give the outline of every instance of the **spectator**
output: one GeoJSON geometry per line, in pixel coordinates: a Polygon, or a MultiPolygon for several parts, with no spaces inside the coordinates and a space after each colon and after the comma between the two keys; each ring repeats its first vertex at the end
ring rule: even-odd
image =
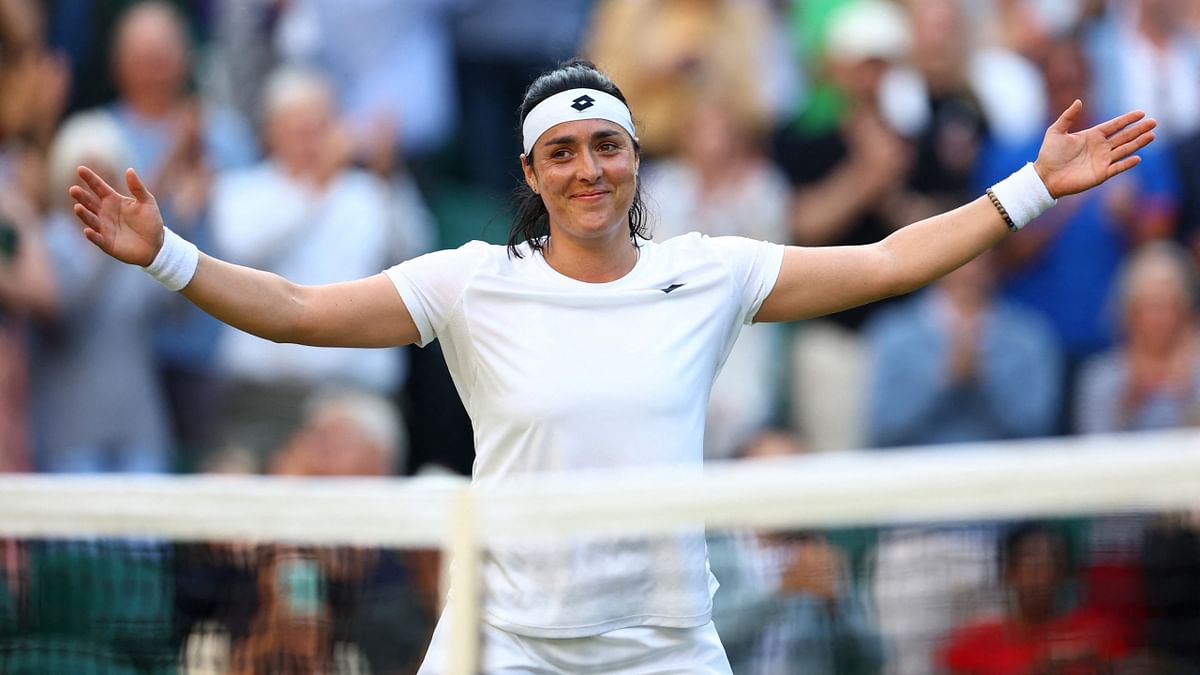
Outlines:
{"type": "Polygon", "coordinates": [[[61,119],[70,85],[70,76],[67,65],[61,55],[48,50],[42,38],[42,18],[36,3],[29,0],[0,0],[0,91],[4,92],[0,105],[0,181],[8,190],[18,192],[39,214],[46,209],[49,197],[44,179],[46,151],[61,119]]]}
{"type": "Polygon", "coordinates": [[[1106,20],[1098,24],[1088,37],[1089,53],[1104,76],[1096,81],[1097,117],[1128,105],[1143,110],[1160,121],[1163,140],[1173,143],[1200,129],[1200,44],[1188,33],[1187,12],[1190,0],[1132,0],[1128,2],[1110,3],[1106,20]]]}
{"type": "MultiPolygon", "coordinates": [[[[412,672],[432,633],[434,589],[419,587],[413,573],[415,557],[395,551],[345,548],[313,549],[280,545],[264,552],[267,564],[259,569],[259,603],[252,620],[250,637],[235,648],[233,662],[271,671],[289,663],[302,672],[328,672],[337,642],[355,643],[364,655],[372,672],[384,674],[412,672]]],[[[307,402],[304,422],[271,459],[272,473],[306,476],[391,476],[405,449],[400,418],[388,400],[364,392],[338,391],[317,393],[307,402]]]]}
{"type": "MultiPolygon", "coordinates": [[[[244,121],[233,110],[213,105],[188,93],[188,82],[192,64],[192,50],[184,18],[172,5],[160,0],[134,2],[118,19],[113,34],[112,75],[119,97],[102,109],[115,120],[130,151],[129,163],[159,191],[161,208],[204,250],[213,250],[207,210],[212,173],[248,165],[257,155],[257,143],[244,121]]],[[[156,356],[183,468],[194,468],[200,461],[196,454],[210,442],[216,382],[212,374],[219,324],[189,304],[171,296],[162,307],[153,327],[156,356]]]]}
{"type": "MultiPolygon", "coordinates": [[[[822,532],[740,532],[710,533],[707,540],[713,572],[721,578],[721,588],[714,598],[714,620],[734,673],[750,675],[768,675],[857,673],[862,674],[877,672],[882,664],[882,650],[877,630],[861,598],[846,554],[822,532]]],[[[743,450],[747,460],[775,459],[802,454],[805,448],[790,434],[774,431],[762,433],[743,450]]]]}
{"type": "Polygon", "coordinates": [[[279,58],[274,41],[289,0],[212,0],[211,7],[211,42],[206,46],[203,77],[198,84],[208,100],[221,103],[235,109],[241,117],[257,127],[262,118],[261,89],[268,75],[278,66],[279,58]]]}
{"type": "MultiPolygon", "coordinates": [[[[265,92],[266,138],[270,158],[254,168],[222,175],[213,189],[212,217],[215,242],[231,261],[255,266],[310,283],[331,283],[373,274],[391,262],[392,233],[386,186],[374,176],[348,167],[351,146],[335,114],[332,91],[325,78],[309,70],[286,67],[272,74],[265,92]]],[[[403,354],[397,350],[323,350],[291,344],[276,344],[224,326],[217,360],[228,383],[220,403],[219,443],[243,446],[262,456],[278,446],[300,420],[301,403],[319,385],[341,383],[388,395],[402,382],[403,354]]]]}
{"type": "Polygon", "coordinates": [[[46,317],[55,311],[53,276],[41,229],[40,214],[45,208],[48,188],[44,179],[45,150],[60,118],[70,80],[60,58],[47,52],[41,40],[39,16],[34,4],[27,0],[0,0],[0,91],[5,92],[0,98],[0,472],[28,470],[31,464],[27,329],[30,317],[46,317]]]}
{"type": "Polygon", "coordinates": [[[909,191],[894,196],[899,198],[892,208],[906,208],[909,212],[899,216],[905,222],[912,222],[969,201],[973,186],[971,181],[975,167],[990,130],[988,115],[977,84],[971,77],[970,67],[976,51],[971,41],[971,32],[963,8],[954,0],[908,0],[912,24],[912,48],[913,62],[925,85],[928,122],[916,138],[914,163],[907,182],[909,191]]]}
{"type": "Polygon", "coordinates": [[[726,95],[724,102],[741,120],[750,120],[754,129],[768,128],[771,121],[770,93],[762,87],[768,79],[760,77],[776,54],[767,53],[770,46],[775,44],[768,4],[762,1],[700,0],[668,0],[661,2],[643,2],[639,0],[605,0],[596,7],[586,52],[599,67],[609,73],[628,98],[632,108],[639,111],[639,142],[648,156],[668,156],[680,152],[684,126],[679,112],[693,109],[708,92],[719,91],[726,95]]]}
{"type": "MultiPolygon", "coordinates": [[[[60,201],[45,219],[44,231],[53,266],[56,311],[52,319],[38,325],[32,362],[33,406],[37,466],[42,471],[67,472],[129,471],[162,472],[171,468],[171,442],[163,394],[155,370],[151,328],[159,305],[167,299],[163,290],[139,277],[139,270],[115,264],[81,240],[65,202],[60,201]],[[126,413],[132,408],[141,412],[134,418],[126,413]]],[[[80,113],[65,122],[50,151],[51,193],[60,196],[76,179],[75,166],[93,162],[113,180],[119,180],[119,167],[127,166],[129,153],[122,134],[111,117],[101,112],[80,113]]]]}
{"type": "MultiPolygon", "coordinates": [[[[1161,147],[1145,152],[1138,173],[1106,185],[1103,189],[1066,198],[1055,211],[1031,223],[1021,237],[1008,240],[997,247],[997,260],[1004,296],[1038,312],[1051,322],[1064,357],[1062,392],[1076,392],[1080,364],[1110,346],[1113,325],[1106,309],[1121,260],[1134,243],[1169,234],[1173,226],[1177,201],[1177,178],[1161,147]]],[[[1048,112],[1087,94],[1092,69],[1079,43],[1066,39],[1055,44],[1043,65],[1049,102],[1048,112]]],[[[1032,136],[1021,144],[999,143],[986,152],[980,168],[979,185],[1019,167],[1021,157],[1041,140],[1032,136]]],[[[1060,434],[1074,428],[1069,396],[1065,397],[1054,429],[1060,434]]]]}
{"type": "Polygon", "coordinates": [[[993,260],[988,253],[947,276],[916,298],[877,317],[868,330],[872,355],[870,435],[871,447],[981,441],[1039,436],[1051,434],[1059,403],[1060,361],[1053,332],[1040,316],[995,296],[993,260]]]}
{"type": "Polygon", "coordinates": [[[58,309],[53,266],[50,260],[39,219],[33,208],[13,186],[0,181],[0,473],[26,471],[32,468],[29,393],[29,351],[26,336],[30,321],[54,316],[58,309]]]}
{"type": "MultiPolygon", "coordinates": [[[[181,146],[198,145],[202,158],[210,170],[220,171],[249,164],[256,158],[256,144],[245,122],[231,110],[208,105],[192,97],[187,90],[191,65],[191,46],[184,21],[171,5],[159,0],[146,0],[135,4],[120,18],[113,37],[112,76],[119,96],[108,108],[129,140],[134,168],[157,181],[175,152],[180,152],[181,146]]],[[[173,190],[164,194],[164,201],[174,200],[173,190]]]]}
{"type": "Polygon", "coordinates": [[[1185,252],[1176,245],[1164,241],[1151,243],[1140,249],[1126,263],[1116,290],[1121,326],[1121,341],[1115,349],[1092,360],[1083,368],[1076,404],[1080,432],[1090,433],[1167,428],[1200,424],[1200,345],[1197,341],[1195,266],[1185,252]]]}
{"type": "MultiPolygon", "coordinates": [[[[1034,62],[1002,44],[989,44],[980,37],[986,29],[971,20],[971,9],[981,3],[963,3],[952,0],[908,0],[913,19],[914,63],[928,91],[929,122],[918,138],[918,156],[910,183],[916,194],[939,201],[938,209],[956,205],[968,200],[972,192],[971,177],[989,137],[997,137],[1005,141],[1022,140],[1043,133],[1041,112],[1046,106],[1044,83],[1040,71],[1034,62]]],[[[1016,8],[1014,3],[1005,3],[1005,7],[1016,8]]]]}
{"type": "Polygon", "coordinates": [[[338,107],[344,112],[360,155],[376,149],[401,147],[410,157],[427,156],[439,150],[448,140],[457,122],[457,104],[449,12],[465,0],[423,0],[403,2],[379,2],[375,0],[296,0],[285,4],[276,37],[276,46],[284,61],[321,70],[335,87],[338,107]]]}
{"type": "MultiPolygon", "coordinates": [[[[1060,360],[1052,331],[1040,316],[995,297],[992,254],[984,254],[911,300],[876,316],[868,332],[872,354],[871,414],[869,424],[872,447],[999,440],[1049,434],[1058,410],[1060,360]]],[[[932,646],[948,627],[990,605],[994,588],[992,550],[995,534],[990,526],[906,527],[883,531],[874,554],[875,601],[882,632],[892,640],[888,672],[900,674],[930,672],[932,646]]]]}
{"type": "MultiPolygon", "coordinates": [[[[709,236],[742,236],[765,241],[785,240],[787,231],[786,212],[788,187],[781,173],[762,155],[760,135],[755,133],[753,120],[737,117],[737,112],[722,105],[720,96],[701,100],[683,123],[686,130],[680,156],[649,165],[645,171],[646,195],[657,204],[659,220],[652,233],[659,242],[694,230],[709,236]]],[[[710,395],[705,434],[705,459],[730,459],[774,421],[781,408],[782,382],[780,368],[783,334],[779,326],[760,324],[746,327],[728,357],[710,395]]]]}
{"type": "MultiPolygon", "coordinates": [[[[902,224],[893,218],[897,195],[904,193],[914,157],[912,143],[891,126],[883,109],[881,87],[888,70],[908,57],[912,37],[907,14],[896,4],[879,0],[857,0],[836,9],[830,19],[824,52],[830,77],[848,103],[840,126],[829,132],[810,132],[799,122],[780,130],[775,139],[775,157],[792,187],[789,221],[792,240],[799,245],[860,244],[879,240],[902,224]]],[[[861,344],[855,332],[872,309],[858,307],[797,328],[793,345],[792,422],[809,438],[815,450],[841,449],[861,446],[865,374],[861,344]]]]}
{"type": "Polygon", "coordinates": [[[303,424],[272,457],[271,473],[282,475],[336,476],[388,476],[394,474],[397,466],[403,465],[406,446],[403,427],[393,405],[386,400],[370,394],[346,390],[342,391],[320,392],[307,401],[303,424]]]}
{"type": "Polygon", "coordinates": [[[1026,524],[1012,528],[1003,539],[1000,558],[1001,580],[1009,594],[1003,617],[976,621],[959,627],[951,633],[938,659],[941,666],[954,675],[1022,675],[1040,673],[1080,673],[1103,672],[1130,650],[1115,625],[1105,616],[1084,610],[1064,608],[1059,603],[1061,587],[1069,572],[1066,545],[1063,538],[1047,527],[1035,524],[1026,524]]]}

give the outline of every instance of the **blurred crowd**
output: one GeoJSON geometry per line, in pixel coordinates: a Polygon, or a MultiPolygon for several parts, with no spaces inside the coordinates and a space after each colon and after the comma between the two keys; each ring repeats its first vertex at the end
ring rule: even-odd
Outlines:
{"type": "MultiPolygon", "coordinates": [[[[371,275],[401,260],[473,239],[504,242],[518,167],[517,104],[532,77],[563,59],[582,54],[610,73],[630,101],[644,153],[643,182],[659,239],[690,231],[816,246],[870,243],[911,222],[965,203],[1034,157],[1046,126],[1079,97],[1089,125],[1135,107],[1159,120],[1158,137],[1135,170],[1058,205],[983,257],[917,294],[795,325],[757,325],[745,329],[712,394],[705,454],[720,459],[1167,428],[1200,424],[1200,351],[1196,322],[1200,236],[1200,0],[0,0],[0,472],[218,472],[378,475],[470,471],[472,432],[435,343],[426,349],[324,350],[267,342],[222,326],[133,269],[105,258],[80,235],[65,194],[81,163],[123,188],[123,168],[133,166],[151,187],[170,227],[216,256],[314,285],[371,275]],[[384,450],[367,458],[348,449],[366,438],[384,450]],[[337,414],[315,415],[330,400],[342,402],[337,414]]],[[[814,602],[791,606],[744,646],[747,672],[815,672],[854,653],[865,673],[884,662],[842,579],[868,586],[912,569],[946,564],[940,588],[875,599],[874,621],[927,646],[885,660],[891,672],[1019,672],[969,662],[982,644],[1005,643],[1003,624],[967,627],[947,652],[928,647],[965,614],[912,621],[910,609],[934,594],[943,609],[974,593],[1053,594],[1065,544],[1045,527],[890,530],[859,557],[817,533],[713,542],[714,568],[750,554],[775,575],[747,581],[745,602],[792,587],[814,602]],[[812,661],[795,671],[787,621],[834,634],[837,654],[800,649],[812,661]],[[1053,560],[1051,579],[1021,577],[1026,556],[1053,560]]],[[[1120,576],[1170,545],[1197,559],[1194,523],[1091,521],[1073,534],[1073,561],[1120,576]]],[[[1133,648],[1133,632],[1103,633],[1095,616],[1063,615],[1061,631],[1098,635],[1088,654],[1133,648]]],[[[1200,641],[1163,639],[1165,653],[1196,665],[1200,641]]],[[[1141,596],[1139,626],[1181,630],[1152,605],[1141,596]]],[[[1044,618],[1062,609],[1043,597],[1008,605],[1044,618]]]]}

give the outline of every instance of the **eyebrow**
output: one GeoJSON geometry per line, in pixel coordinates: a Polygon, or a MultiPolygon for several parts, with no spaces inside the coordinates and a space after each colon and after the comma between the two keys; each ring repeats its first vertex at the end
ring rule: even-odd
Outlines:
{"type": "MultiPolygon", "coordinates": [[[[543,145],[569,145],[577,142],[577,138],[572,135],[564,135],[552,138],[546,141],[543,145]]],[[[592,134],[591,139],[593,141],[620,135],[620,131],[613,129],[604,129],[596,131],[592,134]]]]}

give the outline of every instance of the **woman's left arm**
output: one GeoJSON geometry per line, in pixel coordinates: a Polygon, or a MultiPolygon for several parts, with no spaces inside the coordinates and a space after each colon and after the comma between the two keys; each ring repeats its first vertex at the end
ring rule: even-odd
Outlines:
{"type": "MultiPolygon", "coordinates": [[[[787,247],[777,282],[756,315],[754,321],[793,321],[816,317],[913,291],[963,265],[1005,237],[1010,232],[1007,222],[988,197],[981,197],[963,206],[904,227],[877,243],[860,246],[820,247],[787,247]]],[[[1033,167],[1054,199],[1086,190],[1136,165],[1139,159],[1134,153],[1153,140],[1156,122],[1137,110],[1074,134],[1069,131],[1083,107],[1077,99],[1047,131],[1033,167]]]]}

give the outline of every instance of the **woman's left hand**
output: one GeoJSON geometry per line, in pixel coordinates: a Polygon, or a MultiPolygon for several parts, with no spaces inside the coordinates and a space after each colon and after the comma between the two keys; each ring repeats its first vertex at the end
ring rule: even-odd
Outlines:
{"type": "Polygon", "coordinates": [[[1082,108],[1082,102],[1077,99],[1047,131],[1034,166],[1052,196],[1058,198],[1086,190],[1137,165],[1141,158],[1133,154],[1154,140],[1156,121],[1141,111],[1129,112],[1085,130],[1071,133],[1070,129],[1077,119],[1082,108]]]}

